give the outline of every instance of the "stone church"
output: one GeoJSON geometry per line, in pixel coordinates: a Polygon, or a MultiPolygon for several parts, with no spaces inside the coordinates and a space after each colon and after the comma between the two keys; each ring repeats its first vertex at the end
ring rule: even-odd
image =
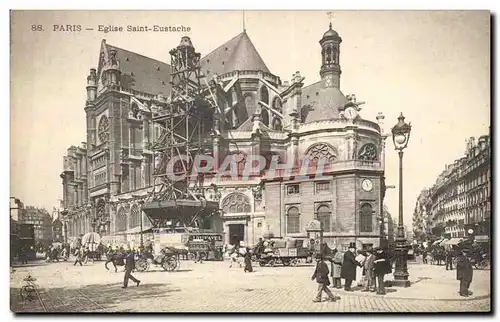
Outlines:
{"type": "MultiPolygon", "coordinates": [[[[221,215],[202,227],[208,231],[224,232],[226,244],[236,238],[250,245],[267,236],[308,238],[305,227],[313,218],[321,222],[325,242],[343,249],[351,242],[357,242],[359,247],[379,244],[381,212],[384,195],[384,163],[385,137],[381,131],[382,115],[375,122],[363,119],[355,95],[344,95],[340,89],[341,71],[340,50],[342,39],[331,25],[320,39],[318,47],[322,60],[317,62],[320,80],[306,86],[299,72],[295,73],[290,81],[283,81],[269,69],[245,31],[236,36],[201,58],[201,70],[207,81],[217,80],[228,94],[224,106],[227,116],[226,130],[213,136],[214,155],[219,163],[231,153],[242,166],[249,155],[262,155],[268,160],[277,155],[281,163],[293,164],[292,177],[286,178],[282,169],[270,175],[267,168],[259,175],[242,180],[219,180],[207,178],[203,185],[216,188],[208,191],[207,197],[220,203],[221,215]],[[301,176],[295,175],[300,167],[297,160],[308,160],[307,174],[301,176]],[[322,157],[326,162],[321,176],[311,175],[322,157]]],[[[75,237],[95,229],[108,240],[133,240],[143,220],[143,228],[152,226],[141,210],[140,201],[145,199],[153,187],[154,159],[152,143],[159,138],[162,130],[151,121],[153,114],[165,103],[170,92],[170,65],[117,47],[102,40],[97,68],[92,68],[87,78],[87,99],[85,109],[87,124],[87,139],[79,146],[71,146],[64,158],[63,180],[64,226],[68,236],[75,237]]]]}

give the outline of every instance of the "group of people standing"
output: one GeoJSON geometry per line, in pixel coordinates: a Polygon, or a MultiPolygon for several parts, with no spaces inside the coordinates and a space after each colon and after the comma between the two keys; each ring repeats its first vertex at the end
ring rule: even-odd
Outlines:
{"type": "Polygon", "coordinates": [[[312,279],[316,279],[318,286],[318,290],[314,302],[320,302],[324,291],[331,302],[337,300],[328,286],[332,285],[332,288],[341,289],[342,285],[341,279],[344,279],[344,290],[350,292],[354,291],[352,287],[352,282],[358,279],[356,275],[357,267],[361,267],[363,276],[362,291],[366,291],[376,292],[380,295],[386,295],[384,279],[385,275],[392,273],[392,268],[387,247],[382,248],[380,247],[373,249],[369,247],[356,253],[356,247],[355,243],[350,243],[348,250],[343,254],[335,248],[331,249],[323,243],[321,252],[316,255],[317,264],[312,279]],[[331,273],[329,270],[326,262],[330,262],[331,268],[331,273]],[[333,283],[330,284],[329,275],[332,277],[333,283]]]}

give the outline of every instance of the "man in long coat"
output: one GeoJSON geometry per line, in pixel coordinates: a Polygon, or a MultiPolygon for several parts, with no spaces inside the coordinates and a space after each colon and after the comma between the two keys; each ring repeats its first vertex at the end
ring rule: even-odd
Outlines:
{"type": "Polygon", "coordinates": [[[313,302],[321,302],[322,294],[324,291],[329,298],[330,301],[335,301],[335,297],[331,291],[327,286],[330,285],[329,276],[328,278],[329,272],[327,264],[323,261],[323,257],[319,253],[317,256],[317,265],[313,274],[311,278],[313,281],[315,278],[318,284],[318,288],[316,296],[313,302]]]}
{"type": "Polygon", "coordinates": [[[348,251],[344,253],[343,261],[341,269],[341,278],[345,279],[344,291],[353,291],[351,288],[352,281],[356,279],[356,267],[361,265],[356,261],[355,257],[356,247],[355,243],[350,243],[348,251]]]}
{"type": "Polygon", "coordinates": [[[135,269],[135,255],[133,251],[128,251],[125,256],[125,267],[124,284],[122,288],[127,288],[128,284],[128,280],[130,279],[134,282],[139,286],[140,282],[140,280],[138,280],[131,274],[133,269],[135,269]]]}
{"type": "Polygon", "coordinates": [[[332,256],[333,256],[331,264],[332,288],[333,287],[339,289],[341,288],[341,271],[343,259],[343,254],[335,248],[332,251],[332,256]]]}
{"type": "Polygon", "coordinates": [[[386,294],[384,280],[385,274],[390,274],[392,271],[390,260],[387,250],[387,248],[379,248],[381,247],[375,249],[374,273],[375,273],[376,282],[378,286],[377,293],[378,295],[382,295],[386,294]]]}
{"type": "Polygon", "coordinates": [[[469,288],[472,281],[473,275],[473,268],[471,263],[465,254],[465,248],[461,247],[459,250],[459,254],[457,258],[457,278],[460,282],[460,288],[459,295],[465,297],[469,296],[469,288]]]}

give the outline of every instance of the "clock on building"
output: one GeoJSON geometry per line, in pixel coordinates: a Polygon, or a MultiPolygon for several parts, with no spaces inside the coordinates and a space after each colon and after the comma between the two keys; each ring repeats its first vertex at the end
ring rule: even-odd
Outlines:
{"type": "Polygon", "coordinates": [[[345,108],[344,115],[347,119],[352,120],[356,118],[358,114],[358,113],[356,109],[352,107],[345,108]]]}
{"type": "Polygon", "coordinates": [[[363,190],[368,192],[372,190],[373,189],[373,185],[372,181],[368,179],[364,179],[362,182],[362,188],[363,190]]]}

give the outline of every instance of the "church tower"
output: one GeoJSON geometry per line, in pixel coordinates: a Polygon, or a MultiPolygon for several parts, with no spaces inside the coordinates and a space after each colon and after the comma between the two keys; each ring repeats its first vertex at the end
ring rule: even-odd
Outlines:
{"type": "Polygon", "coordinates": [[[320,71],[320,75],[323,83],[323,87],[327,88],[331,87],[340,88],[340,81],[341,69],[339,61],[339,55],[340,43],[343,41],[336,31],[332,29],[332,25],[330,22],[328,31],[326,31],[319,43],[320,43],[322,50],[322,63],[320,71]]]}

